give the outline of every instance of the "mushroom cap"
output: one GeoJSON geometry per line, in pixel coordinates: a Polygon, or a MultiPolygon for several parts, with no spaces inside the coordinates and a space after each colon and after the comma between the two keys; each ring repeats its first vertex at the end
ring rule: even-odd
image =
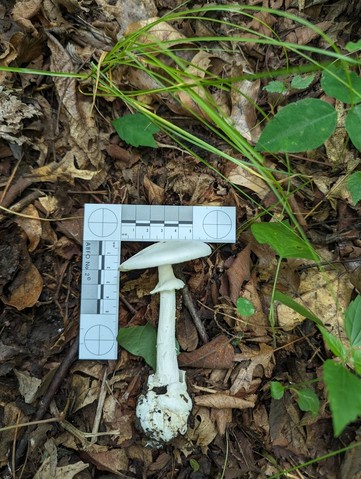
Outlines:
{"type": "Polygon", "coordinates": [[[142,250],[124,262],[120,266],[120,271],[126,271],[176,264],[188,261],[209,255],[211,253],[211,249],[209,245],[200,241],[188,240],[181,241],[168,241],[155,243],[142,250]]]}

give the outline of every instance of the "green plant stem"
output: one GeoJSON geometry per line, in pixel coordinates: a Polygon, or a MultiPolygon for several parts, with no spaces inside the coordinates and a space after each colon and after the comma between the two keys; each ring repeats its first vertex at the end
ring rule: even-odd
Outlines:
{"type": "Polygon", "coordinates": [[[275,304],[274,300],[277,284],[277,282],[279,274],[282,261],[283,257],[279,257],[277,261],[277,264],[275,273],[275,277],[272,289],[270,305],[269,320],[271,327],[273,339],[274,347],[276,347],[275,330],[275,304]]]}
{"type": "Polygon", "coordinates": [[[318,462],[320,462],[334,456],[338,455],[342,453],[361,446],[361,441],[359,441],[343,448],[331,452],[321,456],[319,456],[311,460],[305,462],[297,466],[295,466],[289,469],[281,471],[280,472],[269,477],[267,478],[270,479],[277,479],[284,475],[308,466],[318,462]]]}

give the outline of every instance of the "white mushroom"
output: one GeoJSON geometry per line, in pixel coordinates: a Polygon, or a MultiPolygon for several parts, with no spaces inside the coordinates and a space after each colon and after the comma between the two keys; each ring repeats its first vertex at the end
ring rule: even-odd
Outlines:
{"type": "Polygon", "coordinates": [[[154,267],[158,267],[159,277],[158,283],[150,294],[160,293],[160,307],[157,337],[156,372],[148,377],[147,391],[138,398],[136,413],[142,429],[149,440],[148,445],[158,447],[181,434],[185,434],[189,415],[192,408],[192,402],[187,390],[185,378],[185,372],[178,369],[175,333],[176,314],[175,291],[184,287],[184,283],[174,276],[172,265],[202,257],[211,254],[211,249],[207,244],[197,241],[171,241],[156,243],[148,247],[121,264],[120,271],[126,271],[154,267]]]}

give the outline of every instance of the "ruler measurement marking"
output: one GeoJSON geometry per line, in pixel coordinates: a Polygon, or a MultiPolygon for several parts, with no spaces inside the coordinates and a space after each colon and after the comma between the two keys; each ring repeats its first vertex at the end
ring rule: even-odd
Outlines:
{"type": "Polygon", "coordinates": [[[117,359],[118,308],[119,282],[119,267],[122,240],[134,241],[197,240],[219,243],[235,241],[235,208],[229,207],[124,205],[110,205],[86,204],[84,215],[84,236],[83,240],[84,250],[82,262],[83,275],[82,280],[79,349],[79,359],[117,359]]]}

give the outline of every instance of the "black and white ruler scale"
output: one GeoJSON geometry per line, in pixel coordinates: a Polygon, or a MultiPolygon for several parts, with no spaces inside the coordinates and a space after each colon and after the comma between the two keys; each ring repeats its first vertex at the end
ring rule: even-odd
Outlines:
{"type": "Polygon", "coordinates": [[[81,302],[79,344],[79,359],[113,360],[117,358],[118,311],[119,305],[119,270],[122,241],[153,242],[168,240],[198,240],[211,243],[234,243],[236,235],[235,207],[203,206],[170,206],[86,204],[84,212],[84,223],[81,302]]]}

